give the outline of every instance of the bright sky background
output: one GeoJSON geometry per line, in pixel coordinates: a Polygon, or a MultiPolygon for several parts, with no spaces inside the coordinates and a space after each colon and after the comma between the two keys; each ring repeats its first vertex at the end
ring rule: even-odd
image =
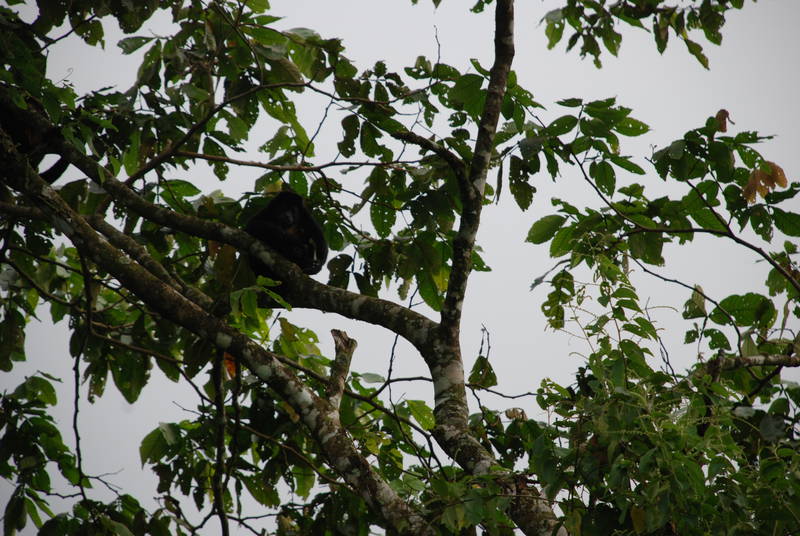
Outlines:
{"type": "MultiPolygon", "coordinates": [[[[624,26],[620,58],[605,55],[601,71],[575,53],[565,54],[563,44],[548,52],[540,20],[558,2],[526,0],[517,2],[515,69],[521,82],[546,109],[541,116],[547,121],[566,113],[553,102],[570,96],[590,99],[617,96],[618,103],[634,109],[633,116],[649,124],[653,130],[640,138],[622,139],[622,151],[649,170],[644,159],[723,108],[731,113],[733,131],[754,130],[778,137],[758,148],[765,156],[783,167],[790,181],[800,179],[800,106],[797,97],[800,80],[800,35],[795,28],[800,16],[800,2],[766,0],[729,14],[722,47],[714,47],[697,34],[709,58],[711,70],[707,72],[674,37],[664,55],[659,55],[650,34],[624,26]]],[[[554,264],[545,247],[523,243],[532,222],[552,212],[551,195],[599,206],[574,169],[562,168],[563,177],[555,184],[542,172],[533,179],[539,190],[529,211],[521,213],[505,191],[501,204],[485,207],[479,239],[493,272],[473,274],[464,311],[462,338],[467,371],[479,351],[482,325],[491,335],[491,361],[498,375],[500,390],[510,394],[536,390],[542,379],[548,377],[568,385],[588,348],[582,338],[546,331],[539,305],[549,289],[545,284],[530,293],[530,283],[554,264]]],[[[472,57],[489,67],[492,61],[492,11],[477,16],[466,12],[470,1],[446,0],[438,11],[424,0],[417,6],[399,0],[273,0],[275,14],[285,14],[284,28],[309,27],[326,37],[342,37],[348,54],[363,69],[382,58],[393,71],[412,64],[419,54],[436,59],[438,38],[442,61],[466,70],[472,57]]],[[[182,408],[194,408],[194,397],[155,373],[135,407],[127,404],[109,382],[106,395],[92,406],[84,402],[80,416],[85,471],[91,474],[118,473],[108,478],[150,506],[156,483],[149,469],[141,470],[137,448],[142,437],[161,422],[191,418],[182,408]]],[[[667,265],[658,272],[700,286],[717,298],[759,287],[766,274],[762,263],[718,240],[698,239],[690,248],[666,248],[667,265]]],[[[119,36],[109,33],[105,52],[87,47],[71,38],[51,52],[50,71],[54,80],[67,79],[81,91],[113,85],[125,91],[134,79],[140,55],[122,58],[114,44],[119,36]]],[[[72,387],[66,327],[44,324],[31,326],[28,339],[28,362],[18,365],[11,375],[0,375],[0,389],[11,389],[25,376],[42,369],[64,378],[57,415],[62,421],[65,441],[73,443],[70,428],[72,387]]],[[[296,323],[307,318],[320,337],[324,352],[331,352],[330,328],[344,329],[360,342],[351,369],[386,374],[393,336],[379,328],[316,312],[297,312],[296,323]]],[[[675,306],[655,312],[673,364],[679,372],[695,359],[696,347],[681,344],[686,326],[680,319],[680,308],[689,295],[683,289],[637,274],[640,297],[650,296],[651,303],[675,306]]],[[[234,170],[228,181],[220,186],[203,164],[194,175],[180,174],[209,193],[218,188],[233,196],[252,185],[253,170],[234,170]]],[[[421,359],[409,345],[400,343],[395,360],[396,376],[428,374],[421,359]]],[[[402,385],[394,386],[395,397],[431,399],[429,385],[402,385]]],[[[322,117],[320,107],[301,108],[308,129],[322,117]]],[[[537,418],[547,419],[530,398],[515,403],[537,418]]],[[[318,141],[319,153],[326,154],[337,140],[338,131],[318,141]]],[[[662,183],[653,172],[638,180],[649,188],[662,188],[662,183]]],[[[0,481],[0,504],[4,505],[11,487],[0,481]]],[[[784,375],[800,381],[800,372],[792,371],[784,375]]],[[[214,534],[218,525],[211,524],[208,534],[214,534]]]]}

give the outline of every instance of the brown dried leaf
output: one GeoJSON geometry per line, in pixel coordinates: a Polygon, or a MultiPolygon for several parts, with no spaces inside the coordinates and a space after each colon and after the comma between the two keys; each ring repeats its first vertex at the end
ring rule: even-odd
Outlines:
{"type": "Polygon", "coordinates": [[[761,177],[762,181],[762,185],[770,192],[775,186],[775,179],[771,171],[763,173],[765,174],[761,177]]]}
{"type": "Polygon", "coordinates": [[[751,170],[751,172],[747,183],[743,189],[742,195],[750,205],[751,204],[755,203],[757,193],[760,187],[760,175],[764,174],[764,172],[758,169],[751,170]]]}
{"type": "MultiPolygon", "coordinates": [[[[717,113],[715,117],[719,125],[719,132],[727,132],[727,124],[729,120],[730,115],[728,111],[724,109],[720,109],[717,113]]],[[[733,121],[730,122],[733,123],[733,121]]]]}
{"type": "Polygon", "coordinates": [[[767,164],[771,167],[772,173],[773,184],[776,184],[781,187],[784,188],[788,186],[788,181],[784,171],[780,166],[773,162],[767,160],[767,164]]]}
{"type": "Polygon", "coordinates": [[[742,194],[745,199],[749,204],[753,204],[755,202],[756,190],[753,182],[748,182],[744,188],[742,194]]]}
{"type": "Polygon", "coordinates": [[[768,185],[762,183],[757,185],[757,190],[759,195],[763,198],[764,198],[770,193],[770,189],[768,185]]]}
{"type": "Polygon", "coordinates": [[[236,358],[231,354],[224,352],[224,357],[223,364],[229,378],[235,378],[237,369],[236,358]]]}
{"type": "Polygon", "coordinates": [[[505,412],[506,417],[510,419],[527,420],[526,412],[521,408],[508,408],[505,412]]]}

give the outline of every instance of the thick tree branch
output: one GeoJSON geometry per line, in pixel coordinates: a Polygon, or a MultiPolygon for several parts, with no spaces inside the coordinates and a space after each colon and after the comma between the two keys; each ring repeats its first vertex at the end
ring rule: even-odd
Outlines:
{"type": "Polygon", "coordinates": [[[229,536],[230,532],[228,520],[224,502],[226,465],[225,453],[225,433],[226,423],[224,377],[223,368],[224,352],[218,349],[212,366],[212,379],[214,390],[213,403],[216,411],[214,429],[215,456],[214,469],[212,476],[213,513],[218,517],[222,536],[229,536]]]}
{"type": "Polygon", "coordinates": [[[103,219],[101,214],[95,214],[88,218],[90,225],[104,235],[111,244],[120,249],[165,283],[176,289],[183,295],[204,309],[211,311],[215,301],[210,297],[195,287],[189,285],[167,272],[161,263],[152,258],[147,249],[131,237],[115,228],[103,219]]]}
{"type": "Polygon", "coordinates": [[[698,369],[696,373],[703,374],[709,373],[714,377],[719,371],[745,368],[766,366],[793,367],[800,367],[800,333],[798,333],[792,341],[787,341],[785,353],[775,354],[733,355],[727,355],[721,354],[711,359],[698,369]]]}
{"type": "Polygon", "coordinates": [[[495,19],[495,61],[490,73],[490,81],[467,183],[461,186],[462,212],[458,233],[453,244],[453,260],[437,343],[427,358],[434,384],[436,428],[433,433],[445,451],[467,470],[475,474],[485,474],[494,463],[494,459],[469,432],[467,421],[468,409],[466,400],[465,379],[459,340],[461,309],[471,266],[471,257],[479,222],[486,176],[492,149],[495,131],[506,86],[507,77],[514,54],[513,33],[513,0],[498,0],[495,19]]]}
{"type": "MultiPolygon", "coordinates": [[[[280,288],[281,295],[295,307],[312,308],[327,312],[332,312],[355,320],[359,320],[384,327],[402,336],[418,349],[424,355],[430,355],[428,349],[431,343],[431,336],[437,328],[437,324],[419,313],[390,301],[358,294],[324,284],[302,274],[299,269],[287,261],[278,257],[277,262],[273,262],[277,256],[273,255],[271,261],[274,266],[280,264],[284,266],[285,273],[292,273],[291,277],[285,277],[280,288]]],[[[254,245],[250,248],[250,252],[262,253],[267,251],[258,241],[254,241],[254,245]]],[[[268,257],[260,257],[262,261],[268,257]]]]}
{"type": "Polygon", "coordinates": [[[719,365],[722,370],[729,370],[738,368],[762,366],[771,366],[800,367],[800,355],[772,354],[758,354],[757,355],[730,357],[721,358],[719,365]]]}
{"type": "Polygon", "coordinates": [[[13,204],[4,202],[0,202],[0,214],[9,216],[10,217],[24,218],[28,219],[39,220],[44,219],[45,215],[42,211],[35,207],[26,206],[17,204],[13,204]]]}

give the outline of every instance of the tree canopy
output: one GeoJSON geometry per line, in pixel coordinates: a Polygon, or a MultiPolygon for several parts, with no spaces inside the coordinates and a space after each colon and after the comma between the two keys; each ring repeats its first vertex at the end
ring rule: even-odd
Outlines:
{"type": "MultiPolygon", "coordinates": [[[[723,108],[646,155],[628,156],[625,143],[651,128],[614,97],[592,100],[570,92],[555,102],[539,103],[515,73],[514,0],[477,0],[473,12],[492,11],[494,25],[479,36],[493,52],[491,65],[473,59],[466,70],[425,55],[402,67],[382,61],[363,69],[347,57],[343,41],[302,27],[286,31],[267,0],[40,2],[34,17],[22,16],[17,2],[0,10],[0,369],[8,373],[26,359],[26,336],[39,318],[68,325],[73,378],[55,378],[46,365],[0,397],[0,473],[13,487],[2,517],[6,536],[34,525],[43,534],[348,534],[658,534],[795,534],[800,532],[800,385],[785,376],[800,365],[799,183],[758,150],[770,136],[738,129],[723,108]],[[544,379],[537,391],[518,397],[499,384],[487,343],[475,360],[463,354],[462,319],[471,274],[492,270],[478,237],[483,208],[496,203],[529,216],[527,243],[552,257],[550,272],[530,274],[535,288],[548,288],[540,307],[551,330],[575,329],[588,347],[570,385],[544,379]],[[80,410],[113,388],[134,405],[149,381],[191,388],[197,399],[182,421],[162,422],[157,415],[139,447],[141,461],[158,479],[155,508],[122,489],[109,501],[95,491],[110,479],[93,474],[80,438],[80,410]],[[332,253],[322,274],[312,276],[243,229],[269,196],[289,189],[305,199],[332,253]],[[104,47],[109,19],[127,35],[116,44],[123,55],[142,54],[134,85],[80,92],[48,70],[49,54],[74,33],[89,46],[104,47]],[[700,236],[741,248],[762,270],[757,290],[711,295],[697,280],[683,281],[665,271],[665,251],[688,246],[700,236]],[[394,357],[371,370],[350,369],[358,342],[346,333],[357,320],[410,342],[425,368],[414,378],[393,375],[394,357]],[[664,331],[633,274],[648,274],[683,296],[682,326],[664,331]],[[58,381],[74,383],[73,420],[61,423],[53,416],[58,381]],[[541,180],[555,181],[560,193],[547,212],[531,209],[541,180]],[[427,393],[426,400],[391,397],[393,385],[415,382],[427,393]],[[201,165],[211,165],[218,185],[208,188],[187,178],[201,165]],[[697,357],[685,371],[672,367],[669,351],[679,347],[697,357]],[[322,120],[310,125],[297,111],[310,100],[322,104],[322,120]],[[332,314],[310,327],[297,319],[304,308],[332,314]],[[255,276],[247,258],[264,263],[272,277],[255,276]],[[167,17],[166,31],[147,30],[156,19],[167,17]],[[320,350],[328,331],[334,342],[332,353],[320,350]],[[595,204],[580,202],[579,188],[594,195],[595,204]],[[55,497],[68,500],[68,511],[54,510],[55,497]],[[549,418],[526,414],[534,402],[549,418]]],[[[549,47],[563,46],[596,63],[621,50],[624,26],[649,32],[659,53],[678,42],[707,69],[703,44],[720,45],[727,13],[742,8],[745,0],[564,2],[541,16],[549,47]]]]}

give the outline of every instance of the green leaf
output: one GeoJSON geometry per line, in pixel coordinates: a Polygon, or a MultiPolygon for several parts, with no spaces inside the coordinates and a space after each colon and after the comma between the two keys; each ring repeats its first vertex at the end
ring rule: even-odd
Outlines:
{"type": "Polygon", "coordinates": [[[14,361],[25,361],[25,327],[26,323],[24,317],[17,310],[5,311],[3,320],[0,323],[0,370],[5,371],[11,371],[14,361]]]}
{"type": "Polygon", "coordinates": [[[703,54],[703,50],[701,45],[688,39],[683,39],[689,51],[700,63],[704,68],[708,69],[709,65],[708,58],[703,54]]]}
{"type": "Polygon", "coordinates": [[[374,126],[370,123],[366,122],[362,124],[359,141],[362,151],[368,156],[374,157],[382,155],[382,147],[377,141],[383,134],[374,126]]]}
{"type": "Polygon", "coordinates": [[[613,195],[615,188],[615,184],[616,178],[614,169],[606,160],[592,162],[589,169],[590,176],[594,179],[597,186],[603,193],[609,196],[613,195]]]}
{"type": "Polygon", "coordinates": [[[554,180],[557,176],[559,171],[559,167],[558,162],[554,155],[554,151],[547,147],[544,151],[546,161],[546,165],[548,172],[554,180]]]}
{"type": "Polygon", "coordinates": [[[518,206],[523,210],[527,210],[530,206],[533,199],[533,195],[537,192],[536,188],[524,180],[515,180],[510,181],[509,188],[518,206]]]}
{"type": "Polygon", "coordinates": [[[630,117],[625,117],[614,125],[614,130],[623,135],[632,137],[639,136],[649,131],[650,127],[646,124],[640,121],[630,117]]]}
{"type": "MultiPolygon", "coordinates": [[[[759,424],[759,432],[764,439],[770,442],[774,442],[784,438],[787,434],[785,421],[783,416],[779,416],[770,414],[765,414],[759,424]]],[[[778,469],[778,473],[783,474],[783,468],[778,469]]],[[[767,472],[763,467],[761,472],[767,472]]]]}
{"type": "Polygon", "coordinates": [[[596,140],[594,140],[588,136],[579,136],[570,143],[570,147],[572,154],[578,155],[588,150],[592,147],[596,140]]]}
{"type": "Polygon", "coordinates": [[[159,424],[158,429],[163,436],[168,446],[172,446],[178,443],[180,437],[179,430],[177,426],[171,423],[165,423],[163,422],[159,424]]]}
{"type": "Polygon", "coordinates": [[[27,518],[23,496],[18,488],[12,495],[6,506],[3,518],[4,535],[13,536],[18,531],[22,530],[26,526],[27,518]]]}
{"type": "Polygon", "coordinates": [[[768,411],[770,414],[782,416],[789,415],[790,411],[790,403],[788,398],[783,397],[775,399],[770,406],[768,411]]]}
{"type": "Polygon", "coordinates": [[[713,164],[713,167],[716,172],[717,178],[720,182],[729,182],[733,179],[735,159],[732,151],[727,145],[718,141],[709,144],[709,157],[713,164]]]}
{"type": "Polygon", "coordinates": [[[561,9],[557,9],[551,11],[546,14],[543,20],[546,20],[545,34],[548,40],[547,48],[552,49],[561,39],[563,35],[563,31],[565,26],[563,18],[563,14],[561,9]]]}
{"type": "Polygon", "coordinates": [[[99,44],[104,45],[103,37],[104,35],[103,26],[99,20],[86,20],[81,24],[77,24],[73,26],[73,29],[77,35],[81,37],[88,45],[95,46],[99,44]]]}
{"type": "Polygon", "coordinates": [[[536,188],[528,183],[531,172],[529,165],[526,161],[516,155],[512,155],[510,159],[509,174],[509,188],[515,200],[522,210],[527,210],[531,204],[536,188]]]}
{"type": "Polygon", "coordinates": [[[487,357],[483,356],[479,356],[472,368],[469,377],[469,383],[484,388],[489,388],[497,385],[497,380],[496,375],[487,357]]]}
{"type": "Polygon", "coordinates": [[[101,524],[106,528],[112,530],[114,535],[121,536],[134,536],[130,529],[123,524],[106,516],[101,516],[101,524]]]}
{"type": "Polygon", "coordinates": [[[536,244],[541,244],[551,239],[562,226],[566,218],[560,215],[548,215],[535,222],[531,227],[526,237],[526,241],[536,244]]]}
{"type": "Polygon", "coordinates": [[[140,66],[137,75],[137,83],[144,86],[155,86],[158,82],[158,74],[161,63],[161,56],[162,50],[160,41],[156,41],[150,49],[145,54],[143,61],[140,66]]]}
{"type": "Polygon", "coordinates": [[[775,225],[780,231],[789,236],[800,237],[800,214],[792,212],[786,212],[778,208],[773,206],[772,211],[773,218],[775,225]]]}
{"type": "Polygon", "coordinates": [[[443,304],[443,300],[440,291],[435,282],[432,275],[428,269],[417,272],[416,278],[419,288],[419,292],[426,304],[436,311],[440,311],[443,304]]]}
{"type": "Polygon", "coordinates": [[[359,376],[365,383],[381,384],[385,382],[385,377],[381,375],[373,373],[360,373],[359,376]]]}
{"type": "Polygon", "coordinates": [[[110,369],[114,383],[125,399],[131,404],[135,402],[148,381],[151,364],[149,359],[144,359],[139,355],[132,352],[119,353],[113,360],[110,360],[110,369]]]}
{"type": "Polygon", "coordinates": [[[267,484],[261,475],[255,476],[243,476],[241,479],[248,491],[256,501],[260,504],[273,507],[281,503],[277,492],[273,486],[267,484]]]}
{"type": "Polygon", "coordinates": [[[124,38],[118,41],[117,46],[122,50],[123,54],[127,55],[132,53],[153,39],[152,37],[133,36],[124,38]]]}
{"type": "Polygon", "coordinates": [[[315,482],[315,471],[305,463],[292,466],[292,474],[294,478],[294,490],[300,497],[307,498],[315,482]]]}
{"type": "MultiPolygon", "coordinates": [[[[269,4],[268,0],[247,0],[246,5],[255,13],[261,13],[269,8],[269,4]]],[[[276,16],[273,20],[279,20],[276,16]]]]}
{"type": "Polygon", "coordinates": [[[358,116],[354,115],[347,115],[341,122],[344,134],[343,140],[338,143],[338,148],[343,156],[349,157],[355,154],[355,140],[359,133],[359,128],[360,124],[358,116]]]}
{"type": "Polygon", "coordinates": [[[612,155],[608,155],[608,159],[616,165],[621,168],[633,173],[640,175],[644,175],[645,171],[639,166],[630,160],[629,157],[625,157],[611,154],[612,155]]]}
{"type": "Polygon", "coordinates": [[[557,101],[557,104],[567,107],[577,107],[582,105],[583,101],[579,98],[570,98],[557,101]]]}
{"type": "Polygon", "coordinates": [[[453,104],[462,107],[473,119],[477,119],[482,114],[485,98],[485,92],[481,89],[485,78],[479,75],[470,73],[463,75],[457,79],[454,85],[450,90],[448,95],[453,104]]]}
{"type": "Polygon", "coordinates": [[[574,227],[567,227],[559,230],[551,242],[550,247],[550,253],[551,257],[556,258],[567,254],[571,252],[573,247],[573,239],[575,232],[574,227]]]}
{"type": "Polygon", "coordinates": [[[712,312],[710,316],[711,320],[722,325],[729,324],[728,316],[724,312],[731,316],[739,326],[755,326],[761,328],[771,327],[777,316],[777,312],[771,300],[759,294],[753,293],[748,293],[743,295],[731,295],[722,300],[719,305],[712,312]]]}
{"type": "Polygon", "coordinates": [[[416,421],[420,424],[420,426],[426,430],[432,430],[435,425],[435,419],[432,411],[424,401],[418,400],[406,400],[407,407],[416,421]]]}
{"type": "Polygon", "coordinates": [[[383,200],[375,198],[370,206],[370,217],[376,231],[381,238],[386,238],[391,232],[392,228],[395,224],[397,214],[388,200],[383,200]]]}
{"type": "Polygon", "coordinates": [[[442,521],[447,528],[456,533],[460,532],[465,526],[465,515],[464,506],[460,503],[459,503],[446,507],[442,515],[442,521]]]}
{"type": "Polygon", "coordinates": [[[140,458],[143,467],[147,462],[155,464],[167,454],[168,446],[160,427],[149,432],[142,441],[139,448],[140,458]]]}
{"type": "Polygon", "coordinates": [[[630,514],[633,527],[637,535],[646,532],[646,513],[643,508],[634,506],[631,510],[630,514]]]}
{"type": "Polygon", "coordinates": [[[173,194],[179,197],[191,197],[200,194],[202,191],[194,184],[188,181],[176,179],[163,182],[165,188],[170,190],[173,194]]]}
{"type": "Polygon", "coordinates": [[[567,133],[574,129],[578,122],[577,117],[570,115],[565,115],[556,119],[552,122],[543,130],[543,134],[550,136],[559,136],[567,133]]]}
{"type": "Polygon", "coordinates": [[[692,211],[688,214],[701,228],[711,230],[723,232],[727,230],[725,227],[709,208],[701,208],[701,209],[692,211]]]}
{"type": "Polygon", "coordinates": [[[701,318],[705,317],[707,313],[706,310],[705,299],[702,293],[702,287],[695,285],[695,289],[693,291],[690,299],[686,301],[684,305],[683,318],[687,319],[694,318],[701,318]]]}
{"type": "Polygon", "coordinates": [[[609,380],[610,379],[617,392],[624,392],[627,385],[627,376],[625,359],[622,357],[617,357],[611,361],[610,374],[609,380]]]}
{"type": "Polygon", "coordinates": [[[693,212],[707,207],[707,205],[716,206],[719,204],[717,198],[719,191],[719,187],[717,183],[712,181],[705,181],[696,185],[696,188],[689,192],[683,197],[682,202],[684,210],[688,212],[693,212]]]}
{"type": "Polygon", "coordinates": [[[46,379],[40,376],[32,376],[27,378],[24,384],[29,394],[27,397],[30,400],[38,400],[45,403],[47,405],[55,405],[57,402],[57,397],[55,389],[51,383],[46,379]]]}
{"type": "Polygon", "coordinates": [[[656,265],[664,265],[664,260],[662,256],[663,244],[662,234],[653,232],[641,232],[630,235],[629,240],[632,255],[636,258],[641,259],[649,264],[656,265]]]}

